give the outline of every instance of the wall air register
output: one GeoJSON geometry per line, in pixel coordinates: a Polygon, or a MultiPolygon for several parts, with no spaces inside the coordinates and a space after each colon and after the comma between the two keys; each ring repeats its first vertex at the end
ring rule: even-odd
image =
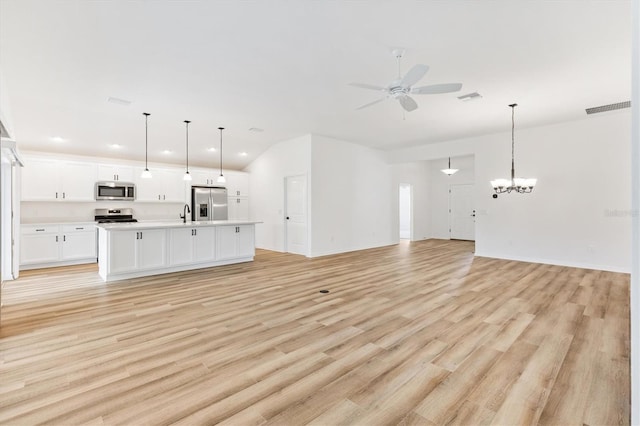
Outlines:
{"type": "Polygon", "coordinates": [[[588,108],[585,110],[587,115],[604,112],[627,108],[631,107],[631,101],[621,102],[617,103],[594,107],[588,108]]]}

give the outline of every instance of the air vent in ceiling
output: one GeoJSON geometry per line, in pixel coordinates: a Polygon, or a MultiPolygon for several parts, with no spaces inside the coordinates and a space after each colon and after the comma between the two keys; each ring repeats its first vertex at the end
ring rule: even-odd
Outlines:
{"type": "Polygon", "coordinates": [[[585,110],[588,115],[598,113],[610,111],[627,108],[631,106],[631,101],[621,102],[612,104],[589,108],[585,110]]]}
{"type": "Polygon", "coordinates": [[[109,97],[108,100],[108,102],[119,105],[126,106],[130,106],[132,102],[128,100],[123,99],[114,97],[109,97]]]}
{"type": "Polygon", "coordinates": [[[467,101],[483,98],[481,97],[483,96],[476,92],[472,92],[474,93],[469,93],[458,97],[459,100],[463,101],[467,101]]]}

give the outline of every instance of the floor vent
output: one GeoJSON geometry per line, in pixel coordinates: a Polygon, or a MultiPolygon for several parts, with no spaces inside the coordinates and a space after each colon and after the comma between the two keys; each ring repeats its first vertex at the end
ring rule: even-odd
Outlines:
{"type": "Polygon", "coordinates": [[[621,102],[612,104],[589,108],[585,110],[588,115],[598,113],[610,111],[627,108],[631,107],[631,101],[621,102]]]}

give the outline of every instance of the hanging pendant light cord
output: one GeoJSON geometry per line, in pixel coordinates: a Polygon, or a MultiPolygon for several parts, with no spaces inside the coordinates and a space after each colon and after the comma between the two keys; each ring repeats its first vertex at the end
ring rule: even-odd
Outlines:
{"type": "Polygon", "coordinates": [[[220,127],[219,129],[220,131],[220,173],[221,177],[223,175],[222,170],[222,152],[223,154],[222,147],[222,131],[225,129],[220,127]]]}
{"type": "Polygon", "coordinates": [[[186,120],[185,119],[186,127],[186,170],[187,174],[189,172],[188,163],[189,154],[188,149],[188,128],[190,121],[186,120]]]}
{"type": "Polygon", "coordinates": [[[143,113],[144,116],[145,114],[145,170],[148,170],[148,124],[147,120],[149,115],[151,114],[147,113],[143,113]]]}
{"type": "Polygon", "coordinates": [[[511,179],[513,183],[515,175],[514,158],[514,145],[515,147],[514,138],[514,131],[515,127],[514,120],[514,114],[515,108],[518,104],[513,104],[509,106],[512,108],[512,160],[511,175],[511,179]]]}

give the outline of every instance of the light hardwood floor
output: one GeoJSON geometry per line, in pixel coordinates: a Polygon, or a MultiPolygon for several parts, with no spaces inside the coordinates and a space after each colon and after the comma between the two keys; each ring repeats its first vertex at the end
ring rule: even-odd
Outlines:
{"type": "Polygon", "coordinates": [[[5,284],[3,318],[0,334],[0,424],[122,424],[137,425],[182,424],[277,425],[402,424],[545,424],[608,425],[629,423],[629,275],[615,273],[472,257],[473,243],[430,240],[313,259],[258,250],[255,262],[104,284],[99,280],[95,265],[23,272],[19,280],[5,284]]]}

